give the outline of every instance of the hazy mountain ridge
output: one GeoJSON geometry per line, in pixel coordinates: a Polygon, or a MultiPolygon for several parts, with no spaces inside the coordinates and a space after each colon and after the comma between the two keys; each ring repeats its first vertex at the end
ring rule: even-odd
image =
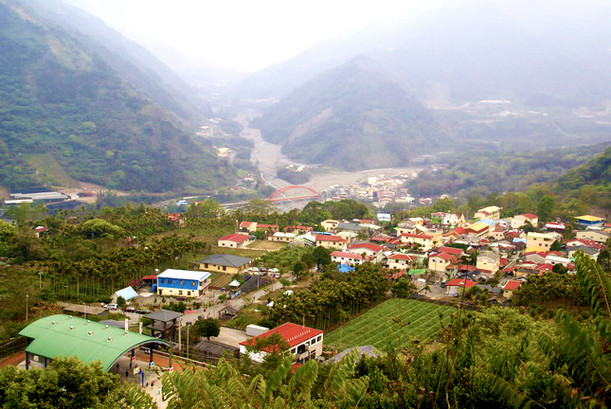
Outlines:
{"type": "MultiPolygon", "coordinates": [[[[565,14],[561,4],[557,12],[546,16],[543,5],[521,19],[518,12],[500,2],[476,1],[422,14],[408,23],[368,29],[351,38],[341,38],[321,44],[284,63],[269,68],[243,82],[242,87],[255,96],[284,95],[280,102],[266,110],[257,123],[266,139],[283,145],[283,151],[292,158],[350,169],[373,168],[383,165],[407,165],[415,156],[436,150],[447,151],[491,150],[496,151],[524,151],[603,142],[609,139],[611,116],[605,108],[611,100],[611,26],[602,24],[611,11],[604,7],[585,9],[576,15],[565,14]],[[374,77],[352,82],[353,94],[338,85],[352,74],[343,71],[349,62],[310,77],[316,70],[332,66],[360,48],[364,57],[378,74],[374,77]],[[409,90],[412,105],[406,112],[389,103],[372,111],[368,98],[375,100],[382,91],[374,92],[373,88],[380,87],[380,75],[393,79],[397,89],[409,90]],[[409,114],[416,108],[430,107],[427,126],[415,123],[409,114]],[[333,105],[333,114],[322,120],[315,116],[327,111],[333,105]],[[346,107],[342,114],[338,114],[337,106],[346,107]],[[351,94],[368,96],[360,99],[352,98],[351,94]],[[335,73],[335,81],[328,81],[335,73]]],[[[603,5],[599,0],[590,0],[588,4],[603,5]]]]}
{"type": "Polygon", "coordinates": [[[269,108],[254,125],[260,127],[265,138],[271,142],[283,144],[283,152],[296,159],[352,170],[373,167],[396,166],[408,161],[408,152],[418,151],[424,153],[431,149],[440,147],[447,139],[447,134],[434,113],[422,105],[410,90],[394,77],[388,74],[374,62],[365,57],[356,57],[339,67],[319,75],[290,94],[279,103],[269,108]]]}
{"type": "Polygon", "coordinates": [[[209,102],[197,97],[197,91],[163,63],[158,60],[150,51],[128,39],[118,32],[108,26],[101,20],[77,8],[64,3],[60,0],[32,0],[24,4],[29,5],[28,9],[46,22],[56,24],[77,40],[85,47],[102,58],[109,65],[126,81],[132,84],[145,93],[160,106],[173,112],[182,119],[189,120],[195,120],[211,113],[209,102]]]}
{"type": "Polygon", "coordinates": [[[509,5],[493,1],[476,1],[447,4],[438,10],[425,12],[384,26],[373,26],[352,35],[333,39],[312,47],[295,57],[254,74],[238,85],[238,93],[253,98],[281,97],[318,74],[341,64],[351,57],[359,54],[366,55],[408,81],[421,99],[432,85],[444,88],[450,101],[456,104],[474,100],[502,98],[532,105],[546,106],[553,105],[575,106],[599,104],[602,100],[611,98],[611,90],[598,85],[611,80],[611,73],[607,68],[611,62],[611,29],[608,23],[611,13],[603,0],[589,0],[576,12],[560,3],[554,2],[523,6],[513,2],[509,5]]]}
{"type": "Polygon", "coordinates": [[[128,190],[166,191],[194,186],[201,190],[211,185],[214,179],[221,186],[233,173],[231,169],[224,169],[227,165],[219,163],[210,146],[194,140],[176,120],[177,116],[166,112],[104,60],[106,53],[96,53],[92,47],[71,36],[54,21],[50,23],[29,10],[29,4],[16,1],[0,0],[0,151],[2,166],[0,170],[0,183],[10,188],[22,188],[38,183],[53,183],[53,177],[31,168],[29,154],[47,154],[50,161],[57,161],[69,175],[77,180],[96,183],[113,188],[128,190]]]}

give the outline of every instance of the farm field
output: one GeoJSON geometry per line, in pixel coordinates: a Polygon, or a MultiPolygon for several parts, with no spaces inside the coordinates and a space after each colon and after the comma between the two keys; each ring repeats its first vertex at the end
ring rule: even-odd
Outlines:
{"type": "Polygon", "coordinates": [[[325,344],[333,346],[341,350],[357,346],[372,345],[381,351],[390,346],[398,348],[407,347],[412,340],[425,341],[431,339],[437,334],[440,328],[440,320],[439,313],[444,313],[441,321],[445,326],[450,320],[450,315],[455,309],[449,306],[435,304],[422,301],[405,299],[391,299],[368,311],[364,314],[350,321],[345,325],[325,335],[324,340],[325,344]]]}
{"type": "Polygon", "coordinates": [[[229,283],[233,280],[232,275],[223,273],[215,272],[211,272],[211,278],[210,276],[211,281],[210,286],[212,288],[222,288],[227,287],[229,283]]]}

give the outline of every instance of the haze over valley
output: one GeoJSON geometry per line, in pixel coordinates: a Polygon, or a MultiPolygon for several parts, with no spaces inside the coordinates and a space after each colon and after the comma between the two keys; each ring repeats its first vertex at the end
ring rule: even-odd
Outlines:
{"type": "MultiPolygon", "coordinates": [[[[207,12],[225,16],[228,10],[184,4],[170,10],[161,3],[151,2],[148,13],[140,13],[139,2],[130,3],[75,0],[68,2],[3,0],[2,44],[4,73],[3,100],[4,110],[2,137],[5,147],[0,182],[6,191],[43,187],[78,187],[82,182],[122,192],[206,194],[235,199],[254,197],[291,183],[282,177],[321,187],[331,188],[329,172],[390,168],[411,169],[433,164],[442,166],[457,155],[528,152],[596,144],[591,153],[599,152],[610,141],[611,123],[611,29],[607,23],[611,13],[605,1],[591,0],[578,7],[571,2],[540,2],[535,8],[526,2],[472,1],[457,4],[412,2],[412,8],[400,6],[395,14],[378,10],[366,19],[367,5],[355,3],[347,21],[321,22],[321,32],[310,38],[288,27],[285,34],[296,41],[279,44],[252,43],[258,57],[249,57],[260,69],[238,67],[230,48],[217,47],[225,41],[242,51],[236,40],[220,28],[216,38],[186,16],[207,12]],[[169,27],[182,20],[191,28],[169,34],[169,27]],[[291,176],[291,163],[306,171],[291,176]],[[150,51],[127,38],[137,38],[149,47],[150,51]]],[[[243,35],[264,36],[268,27],[252,33],[250,20],[242,22],[243,35]]],[[[339,16],[342,12],[332,8],[328,13],[339,16]]]]}

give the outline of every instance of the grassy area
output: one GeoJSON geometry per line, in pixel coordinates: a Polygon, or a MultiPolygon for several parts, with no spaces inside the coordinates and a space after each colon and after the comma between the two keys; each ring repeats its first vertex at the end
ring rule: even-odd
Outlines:
{"type": "Polygon", "coordinates": [[[243,257],[247,257],[253,259],[267,253],[266,251],[251,249],[233,248],[213,246],[211,250],[211,254],[231,254],[243,257]]]}
{"type": "Polygon", "coordinates": [[[454,311],[452,307],[414,300],[402,299],[391,299],[368,311],[364,314],[350,321],[345,325],[325,335],[325,344],[341,349],[366,345],[372,345],[381,350],[385,349],[390,346],[398,348],[406,348],[413,340],[424,341],[429,340],[436,336],[441,327],[449,322],[450,314],[454,311]],[[441,319],[439,313],[443,314],[441,319]]]}
{"type": "Polygon", "coordinates": [[[79,182],[69,176],[57,161],[49,154],[31,154],[26,157],[26,162],[40,173],[36,176],[40,179],[47,182],[64,187],[78,187],[80,186],[79,182]]]}
{"type": "Polygon", "coordinates": [[[231,274],[228,274],[216,272],[211,272],[211,282],[210,287],[216,288],[220,288],[227,287],[230,282],[233,281],[232,276],[231,274]]]}
{"type": "Polygon", "coordinates": [[[285,247],[288,247],[288,243],[270,241],[268,240],[256,240],[248,246],[249,249],[258,250],[262,250],[275,251],[280,250],[285,247]]]}

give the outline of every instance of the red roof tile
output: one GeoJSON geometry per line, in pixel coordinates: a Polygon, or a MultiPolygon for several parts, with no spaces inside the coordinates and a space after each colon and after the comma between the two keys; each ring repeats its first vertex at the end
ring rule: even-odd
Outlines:
{"type": "Polygon", "coordinates": [[[253,345],[257,339],[263,339],[275,333],[276,333],[282,336],[291,348],[320,335],[324,333],[322,330],[315,329],[291,323],[285,323],[262,334],[240,343],[242,346],[253,345]]]}
{"type": "Polygon", "coordinates": [[[229,234],[219,239],[219,241],[230,241],[238,243],[241,243],[246,241],[250,239],[250,236],[245,234],[229,234]]]}
{"type": "Polygon", "coordinates": [[[353,244],[348,247],[348,249],[354,249],[365,248],[371,250],[375,252],[379,252],[382,251],[383,247],[382,246],[371,243],[356,243],[358,244],[353,244]]]}
{"type": "Polygon", "coordinates": [[[459,279],[455,278],[447,282],[446,287],[460,286],[468,289],[476,285],[477,283],[471,280],[467,279],[459,279]]]}
{"type": "Polygon", "coordinates": [[[461,256],[463,254],[463,250],[461,248],[457,248],[451,247],[441,246],[438,250],[439,253],[443,253],[450,254],[457,256],[461,256]]]}
{"type": "Polygon", "coordinates": [[[399,253],[395,253],[388,257],[390,259],[397,260],[401,260],[410,261],[414,259],[413,257],[408,255],[399,253]]]}
{"type": "Polygon", "coordinates": [[[341,242],[345,242],[347,241],[340,236],[330,235],[316,235],[316,241],[324,241],[341,242]]]}
{"type": "Polygon", "coordinates": [[[504,290],[508,290],[510,291],[515,290],[521,286],[522,282],[517,280],[509,280],[505,285],[503,288],[504,290]]]}
{"type": "Polygon", "coordinates": [[[446,261],[452,261],[456,260],[456,257],[454,255],[446,253],[439,253],[432,255],[431,257],[437,257],[442,259],[446,261]]]}

